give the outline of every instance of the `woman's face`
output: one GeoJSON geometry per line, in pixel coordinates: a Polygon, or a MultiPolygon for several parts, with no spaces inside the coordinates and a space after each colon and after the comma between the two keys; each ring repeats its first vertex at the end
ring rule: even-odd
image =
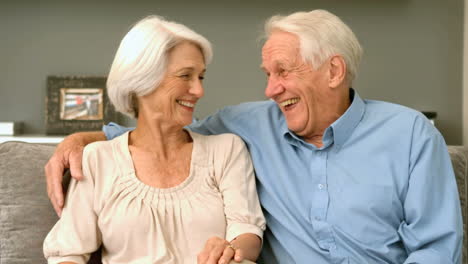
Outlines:
{"type": "Polygon", "coordinates": [[[158,120],[179,126],[184,126],[191,123],[195,106],[198,100],[204,95],[204,91],[202,82],[205,74],[205,66],[204,57],[199,47],[193,43],[187,42],[182,42],[169,51],[167,69],[166,73],[160,85],[151,93],[140,98],[139,106],[140,114],[147,116],[152,120],[158,120]]]}

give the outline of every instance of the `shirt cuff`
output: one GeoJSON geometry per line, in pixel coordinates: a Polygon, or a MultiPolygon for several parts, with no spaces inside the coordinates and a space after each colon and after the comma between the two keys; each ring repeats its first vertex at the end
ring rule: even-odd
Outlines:
{"type": "Polygon", "coordinates": [[[259,227],[255,225],[251,224],[243,223],[232,223],[228,226],[226,234],[226,240],[228,241],[232,241],[232,240],[240,235],[247,233],[251,233],[257,235],[263,242],[263,230],[259,227]]]}
{"type": "Polygon", "coordinates": [[[412,252],[403,264],[438,264],[442,263],[447,264],[454,264],[454,263],[451,259],[446,256],[441,255],[440,253],[432,249],[421,249],[423,250],[419,250],[412,252]]]}
{"type": "Polygon", "coordinates": [[[49,257],[47,258],[48,264],[58,264],[62,262],[73,262],[79,264],[86,264],[90,257],[91,256],[84,256],[76,255],[74,256],[65,256],[49,257]]]}

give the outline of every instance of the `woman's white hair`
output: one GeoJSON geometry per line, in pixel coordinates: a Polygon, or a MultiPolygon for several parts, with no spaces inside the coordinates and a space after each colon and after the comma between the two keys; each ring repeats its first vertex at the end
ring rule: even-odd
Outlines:
{"type": "Polygon", "coordinates": [[[212,58],[212,50],[210,42],[205,38],[187,27],[181,24],[164,20],[164,18],[156,16],[149,16],[137,22],[125,36],[122,40],[116,54],[110,70],[107,82],[108,95],[116,110],[134,118],[138,116],[138,108],[136,96],[143,96],[148,94],[155,90],[161,82],[166,72],[168,56],[169,51],[174,47],[182,42],[187,41],[191,42],[200,47],[206,64],[210,63],[212,58]]]}
{"type": "Polygon", "coordinates": [[[285,16],[276,15],[268,19],[265,24],[265,33],[267,38],[276,30],[292,33],[299,37],[301,53],[303,60],[311,64],[315,69],[323,64],[324,61],[334,55],[340,55],[344,58],[347,68],[347,80],[351,83],[356,78],[363,51],[355,35],[352,31],[341,19],[329,12],[324,10],[316,10],[308,12],[298,12],[285,16]]]}

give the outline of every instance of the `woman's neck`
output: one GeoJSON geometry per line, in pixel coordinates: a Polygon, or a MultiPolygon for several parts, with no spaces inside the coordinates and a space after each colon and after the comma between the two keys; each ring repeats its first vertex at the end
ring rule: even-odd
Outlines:
{"type": "Polygon", "coordinates": [[[138,117],[136,129],[130,133],[129,142],[129,146],[134,147],[140,150],[152,153],[156,157],[166,160],[173,158],[177,154],[177,150],[180,149],[187,144],[193,142],[188,132],[181,126],[166,121],[162,118],[155,117],[149,118],[143,114],[138,117]]]}

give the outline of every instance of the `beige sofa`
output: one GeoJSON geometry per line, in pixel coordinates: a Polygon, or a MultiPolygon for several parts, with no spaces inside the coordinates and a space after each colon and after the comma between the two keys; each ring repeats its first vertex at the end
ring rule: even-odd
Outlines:
{"type": "MultiPolygon", "coordinates": [[[[54,146],[16,142],[7,142],[0,145],[0,264],[28,264],[45,263],[42,252],[42,242],[46,234],[57,220],[57,218],[47,197],[43,167],[54,151],[54,146]]],[[[465,235],[468,227],[467,205],[468,147],[456,146],[448,146],[456,176],[461,200],[465,235]]],[[[464,263],[468,264],[466,240],[464,241],[463,254],[464,263]]],[[[94,255],[90,263],[100,263],[98,255],[94,255]]]]}

